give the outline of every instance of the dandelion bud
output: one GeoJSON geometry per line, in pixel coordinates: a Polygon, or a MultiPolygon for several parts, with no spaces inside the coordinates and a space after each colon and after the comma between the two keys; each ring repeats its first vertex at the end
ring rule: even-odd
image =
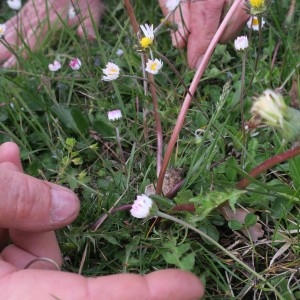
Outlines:
{"type": "Polygon", "coordinates": [[[266,123],[275,128],[279,130],[286,141],[290,141],[292,142],[300,140],[300,111],[286,105],[281,95],[271,90],[266,90],[262,95],[256,98],[250,111],[255,115],[263,119],[266,123]]]}

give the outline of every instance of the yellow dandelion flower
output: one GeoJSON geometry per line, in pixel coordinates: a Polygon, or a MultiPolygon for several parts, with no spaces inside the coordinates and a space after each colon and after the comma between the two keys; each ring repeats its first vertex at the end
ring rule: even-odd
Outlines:
{"type": "Polygon", "coordinates": [[[250,15],[254,16],[262,14],[267,10],[268,4],[271,1],[267,0],[247,0],[246,3],[247,9],[248,7],[249,13],[250,15]]]}
{"type": "Polygon", "coordinates": [[[249,0],[249,2],[252,8],[253,7],[254,9],[258,9],[257,10],[261,8],[265,5],[264,0],[249,0]]]}

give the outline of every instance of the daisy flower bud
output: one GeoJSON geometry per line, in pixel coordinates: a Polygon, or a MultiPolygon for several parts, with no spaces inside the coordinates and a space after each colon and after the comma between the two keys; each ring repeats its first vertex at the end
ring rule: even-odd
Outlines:
{"type": "Polygon", "coordinates": [[[122,118],[122,114],[121,110],[117,109],[115,110],[110,111],[106,114],[108,115],[108,119],[111,121],[114,121],[122,118]]]}
{"type": "Polygon", "coordinates": [[[54,72],[58,71],[61,67],[61,63],[59,61],[55,60],[54,61],[54,62],[49,64],[48,67],[50,71],[54,72]]]}
{"type": "Polygon", "coordinates": [[[22,4],[21,5],[21,0],[7,0],[7,3],[10,8],[14,10],[19,10],[21,8],[22,4]]]}
{"type": "Polygon", "coordinates": [[[151,209],[154,203],[151,198],[143,194],[142,195],[138,195],[131,208],[130,212],[133,217],[140,218],[145,218],[151,215],[151,209]]]}
{"type": "Polygon", "coordinates": [[[156,75],[154,74],[158,74],[158,73],[162,67],[163,66],[163,62],[160,60],[156,59],[154,60],[148,59],[148,61],[147,61],[145,70],[150,73],[156,75]]]}
{"type": "Polygon", "coordinates": [[[114,80],[118,78],[120,73],[120,69],[119,66],[111,62],[108,62],[105,69],[102,69],[102,70],[105,75],[105,76],[102,77],[102,80],[106,81],[110,81],[114,80]]]}
{"type": "Polygon", "coordinates": [[[81,64],[82,64],[80,59],[78,58],[74,58],[70,61],[69,65],[72,69],[73,70],[75,71],[80,69],[81,68],[81,64]]]}
{"type": "Polygon", "coordinates": [[[68,9],[68,17],[71,21],[73,19],[77,16],[77,12],[72,4],[71,4],[68,9]]]}
{"type": "Polygon", "coordinates": [[[235,49],[238,51],[243,51],[248,48],[249,45],[247,36],[240,36],[236,38],[234,42],[235,49]]]}
{"type": "Polygon", "coordinates": [[[170,12],[175,10],[180,3],[180,0],[167,0],[165,4],[165,6],[168,10],[170,12]]]}

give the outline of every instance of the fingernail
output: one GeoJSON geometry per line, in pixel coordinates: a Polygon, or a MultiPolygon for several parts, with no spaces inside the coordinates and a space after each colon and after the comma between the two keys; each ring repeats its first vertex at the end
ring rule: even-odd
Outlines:
{"type": "Polygon", "coordinates": [[[60,187],[52,187],[51,190],[51,207],[50,216],[52,221],[54,222],[58,222],[73,218],[76,216],[79,210],[79,201],[77,197],[74,193],[67,189],[60,187]]]}
{"type": "Polygon", "coordinates": [[[203,59],[203,56],[200,56],[197,61],[196,66],[195,68],[198,69],[203,59]]]}

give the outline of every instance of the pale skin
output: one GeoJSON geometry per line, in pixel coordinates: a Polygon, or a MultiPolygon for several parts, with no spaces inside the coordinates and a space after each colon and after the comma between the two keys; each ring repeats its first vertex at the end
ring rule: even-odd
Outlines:
{"type": "Polygon", "coordinates": [[[32,260],[39,257],[48,257],[61,267],[62,261],[60,250],[55,235],[54,230],[70,223],[75,219],[79,211],[79,201],[77,197],[72,191],[54,184],[34,178],[24,174],[19,156],[19,149],[16,144],[10,142],[0,145],[0,246],[2,250],[0,256],[0,281],[1,299],[19,299],[30,300],[34,299],[91,300],[96,299],[151,300],[168,299],[181,300],[200,299],[204,291],[203,286],[197,277],[190,273],[173,269],[157,271],[144,276],[133,274],[122,274],[92,278],[88,278],[75,274],[56,270],[52,263],[39,261],[33,264],[27,269],[23,268],[32,260]],[[59,200],[59,205],[55,205],[55,199],[59,200]],[[8,237],[12,243],[7,245],[8,237]]]}
{"type": "MultiPolygon", "coordinates": [[[[84,299],[88,300],[99,299],[161,300],[166,299],[179,300],[200,299],[204,292],[204,287],[197,277],[190,273],[172,269],[157,271],[144,276],[132,274],[123,274],[94,278],[88,278],[75,274],[57,271],[50,262],[36,262],[24,271],[24,267],[36,257],[48,257],[54,261],[60,266],[62,262],[60,250],[53,230],[67,225],[75,219],[79,211],[79,201],[76,195],[69,190],[24,174],[19,156],[19,148],[13,143],[6,143],[0,146],[0,250],[2,250],[0,258],[0,287],[2,299],[73,299],[84,299]],[[59,199],[60,205],[53,210],[55,197],[59,199]],[[8,238],[12,242],[7,245],[8,238]],[[65,206],[61,203],[65,199],[65,206]]],[[[228,6],[228,0],[206,0],[205,1],[185,2],[181,4],[182,14],[187,30],[182,26],[182,18],[178,9],[170,19],[178,24],[179,31],[172,33],[172,41],[174,46],[181,48],[186,46],[189,66],[193,69],[198,65],[228,6]]],[[[34,50],[38,41],[39,33],[36,29],[44,32],[49,24],[53,26],[59,26],[58,12],[65,21],[69,0],[48,0],[51,5],[46,8],[44,0],[30,0],[22,8],[18,17],[22,25],[21,29],[28,45],[34,50]],[[43,22],[47,11],[49,15],[49,22],[43,22]]],[[[103,8],[100,0],[78,0],[78,5],[84,21],[83,26],[79,25],[77,32],[82,37],[85,31],[90,39],[96,38],[92,18],[99,24],[103,8]]],[[[220,42],[225,42],[234,37],[249,17],[241,6],[232,19],[222,37],[220,42]]],[[[5,39],[13,47],[17,47],[20,41],[17,28],[17,16],[6,22],[7,28],[5,39]]],[[[0,43],[0,62],[3,67],[13,67],[16,63],[16,57],[0,43]]],[[[163,11],[166,15],[165,0],[159,0],[163,11]]],[[[79,24],[79,19],[75,18],[69,25],[79,24]]]]}
{"type": "MultiPolygon", "coordinates": [[[[194,1],[183,0],[181,4],[181,12],[178,8],[170,20],[178,25],[178,31],[171,33],[173,45],[180,48],[187,47],[187,53],[188,63],[190,68],[196,68],[200,63],[204,54],[222,19],[232,1],[230,0],[192,0],[194,1]]],[[[45,0],[29,0],[23,7],[19,14],[19,20],[21,20],[23,35],[31,49],[35,49],[39,36],[41,31],[45,32],[48,26],[48,22],[44,22],[46,13],[49,12],[49,18],[51,26],[59,26],[60,21],[58,15],[66,22],[72,25],[79,24],[79,19],[76,18],[71,21],[67,21],[67,10],[69,6],[70,0],[48,0],[48,8],[45,4],[45,0]]],[[[84,29],[90,39],[95,38],[95,29],[93,25],[92,19],[99,25],[101,16],[104,10],[101,0],[73,0],[73,3],[77,3],[79,9],[84,23],[79,26],[77,31],[80,36],[84,36],[84,29]]],[[[224,43],[235,37],[249,18],[244,9],[244,4],[242,4],[235,13],[222,36],[220,42],[224,43]]],[[[15,47],[20,42],[17,31],[17,17],[15,17],[6,22],[7,30],[5,37],[9,44],[15,47]]],[[[13,67],[16,63],[16,59],[10,51],[0,44],[0,61],[3,67],[13,67]]],[[[165,4],[166,0],[158,0],[164,14],[168,14],[165,4]]],[[[24,56],[26,55],[24,50],[24,56]]]]}

